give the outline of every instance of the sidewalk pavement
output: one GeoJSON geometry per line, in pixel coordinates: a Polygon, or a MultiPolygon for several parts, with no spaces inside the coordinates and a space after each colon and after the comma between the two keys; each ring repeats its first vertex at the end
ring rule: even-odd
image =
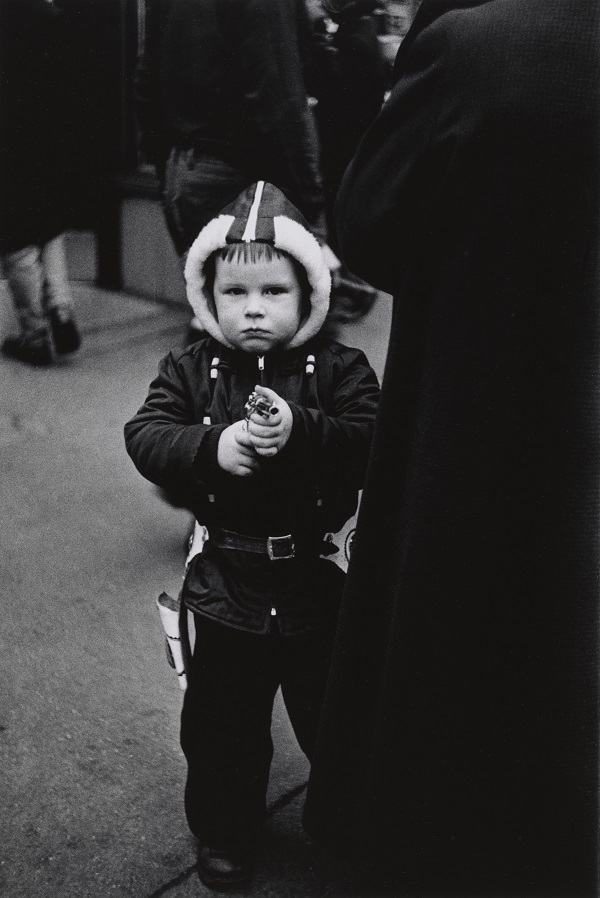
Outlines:
{"type": "MultiPolygon", "coordinates": [[[[182,694],[167,663],[155,599],[161,589],[176,594],[181,580],[189,515],[162,502],[154,488],[137,474],[124,449],[122,426],[142,402],[161,355],[182,341],[189,319],[188,309],[101,290],[84,281],[73,283],[84,342],[80,352],[51,368],[36,369],[0,358],[0,583],[4,594],[0,657],[0,778],[0,894],[9,898],[160,898],[200,898],[214,894],[200,883],[195,872],[195,841],[188,832],[182,806],[185,765],[177,740],[182,694]]],[[[239,895],[315,898],[349,895],[343,876],[326,869],[317,849],[302,830],[301,815],[308,765],[296,743],[279,696],[273,726],[275,750],[269,793],[270,816],[264,831],[254,883],[239,895]]],[[[382,296],[363,321],[345,327],[339,338],[363,347],[381,376],[389,323],[390,300],[382,296]]],[[[11,328],[5,283],[0,281],[0,337],[11,328]]]]}

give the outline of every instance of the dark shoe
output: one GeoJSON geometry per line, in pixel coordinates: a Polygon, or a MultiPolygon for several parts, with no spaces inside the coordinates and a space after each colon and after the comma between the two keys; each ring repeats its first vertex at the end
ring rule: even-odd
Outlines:
{"type": "Polygon", "coordinates": [[[54,308],[49,311],[48,315],[51,327],[52,335],[55,349],[58,354],[67,354],[75,351],[81,346],[81,338],[74,319],[70,311],[59,308],[54,308]]]}
{"type": "Polygon", "coordinates": [[[43,334],[38,337],[26,337],[22,336],[14,337],[9,337],[5,339],[2,345],[2,353],[6,356],[36,366],[43,366],[50,365],[54,362],[51,343],[47,334],[43,334]]]}
{"type": "Polygon", "coordinates": [[[244,885],[250,882],[253,872],[253,865],[250,850],[216,848],[208,846],[202,846],[198,852],[197,870],[200,879],[207,887],[215,889],[229,889],[244,885]]]}

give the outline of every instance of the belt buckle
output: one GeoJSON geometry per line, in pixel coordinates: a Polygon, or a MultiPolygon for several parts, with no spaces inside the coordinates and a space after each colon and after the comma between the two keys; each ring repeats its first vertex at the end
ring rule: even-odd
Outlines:
{"type": "Polygon", "coordinates": [[[267,537],[267,553],[271,561],[283,560],[290,559],[295,557],[295,547],[293,538],[290,534],[285,536],[271,537],[267,537]]]}

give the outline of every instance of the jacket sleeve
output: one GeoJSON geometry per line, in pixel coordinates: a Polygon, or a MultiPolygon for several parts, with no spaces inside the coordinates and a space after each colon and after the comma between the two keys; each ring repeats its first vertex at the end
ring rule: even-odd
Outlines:
{"type": "Polygon", "coordinates": [[[362,139],[353,160],[347,170],[338,195],[335,214],[343,259],[350,269],[369,283],[389,293],[396,293],[416,240],[424,227],[430,207],[451,160],[455,137],[447,123],[451,119],[446,102],[447,84],[445,73],[445,40],[442,25],[427,28],[413,40],[409,32],[410,49],[401,45],[395,70],[396,83],[385,105],[362,139]]]}
{"type": "Polygon", "coordinates": [[[290,199],[297,205],[319,237],[323,237],[323,191],[320,171],[319,142],[314,118],[308,103],[303,71],[298,4],[293,0],[234,0],[221,6],[227,9],[227,29],[232,49],[230,60],[236,71],[231,75],[243,90],[248,115],[261,138],[260,155],[265,165],[265,178],[291,193],[290,199]]]}
{"type": "Polygon", "coordinates": [[[346,490],[355,492],[362,488],[369,456],[380,392],[376,376],[362,351],[343,348],[342,353],[342,363],[334,372],[334,380],[331,386],[331,399],[325,410],[304,407],[290,403],[293,416],[292,434],[288,445],[285,449],[291,468],[296,464],[305,465],[315,471],[318,483],[326,488],[333,483],[343,482],[346,490]]]}
{"type": "Polygon", "coordinates": [[[209,485],[209,481],[218,474],[217,448],[220,435],[227,425],[211,425],[198,422],[194,409],[208,406],[208,387],[205,397],[201,395],[192,397],[174,353],[170,353],[160,362],[158,374],[150,386],[146,401],[136,414],[125,426],[125,439],[127,450],[139,472],[150,481],[164,488],[175,488],[179,491],[188,489],[193,490],[209,485]]]}

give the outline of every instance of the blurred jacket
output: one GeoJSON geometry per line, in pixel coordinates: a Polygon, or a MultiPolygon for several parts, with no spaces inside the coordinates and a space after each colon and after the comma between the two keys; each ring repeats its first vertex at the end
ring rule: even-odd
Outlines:
{"type": "Polygon", "coordinates": [[[338,249],[333,212],[334,203],[345,170],[352,158],[361,138],[382,107],[388,78],[386,66],[378,42],[376,16],[372,15],[379,6],[378,0],[325,0],[321,7],[330,19],[323,16],[315,21],[311,47],[309,83],[311,92],[318,101],[315,110],[321,144],[322,169],[326,196],[326,210],[330,244],[336,253],[338,249]]]}
{"type": "Polygon", "coordinates": [[[311,29],[303,0],[203,0],[147,0],[145,45],[139,59],[136,86],[141,132],[141,149],[160,169],[172,147],[193,148],[224,160],[248,174],[249,182],[262,179],[278,185],[313,224],[321,214],[323,204],[317,131],[307,101],[303,69],[311,29]]]}

